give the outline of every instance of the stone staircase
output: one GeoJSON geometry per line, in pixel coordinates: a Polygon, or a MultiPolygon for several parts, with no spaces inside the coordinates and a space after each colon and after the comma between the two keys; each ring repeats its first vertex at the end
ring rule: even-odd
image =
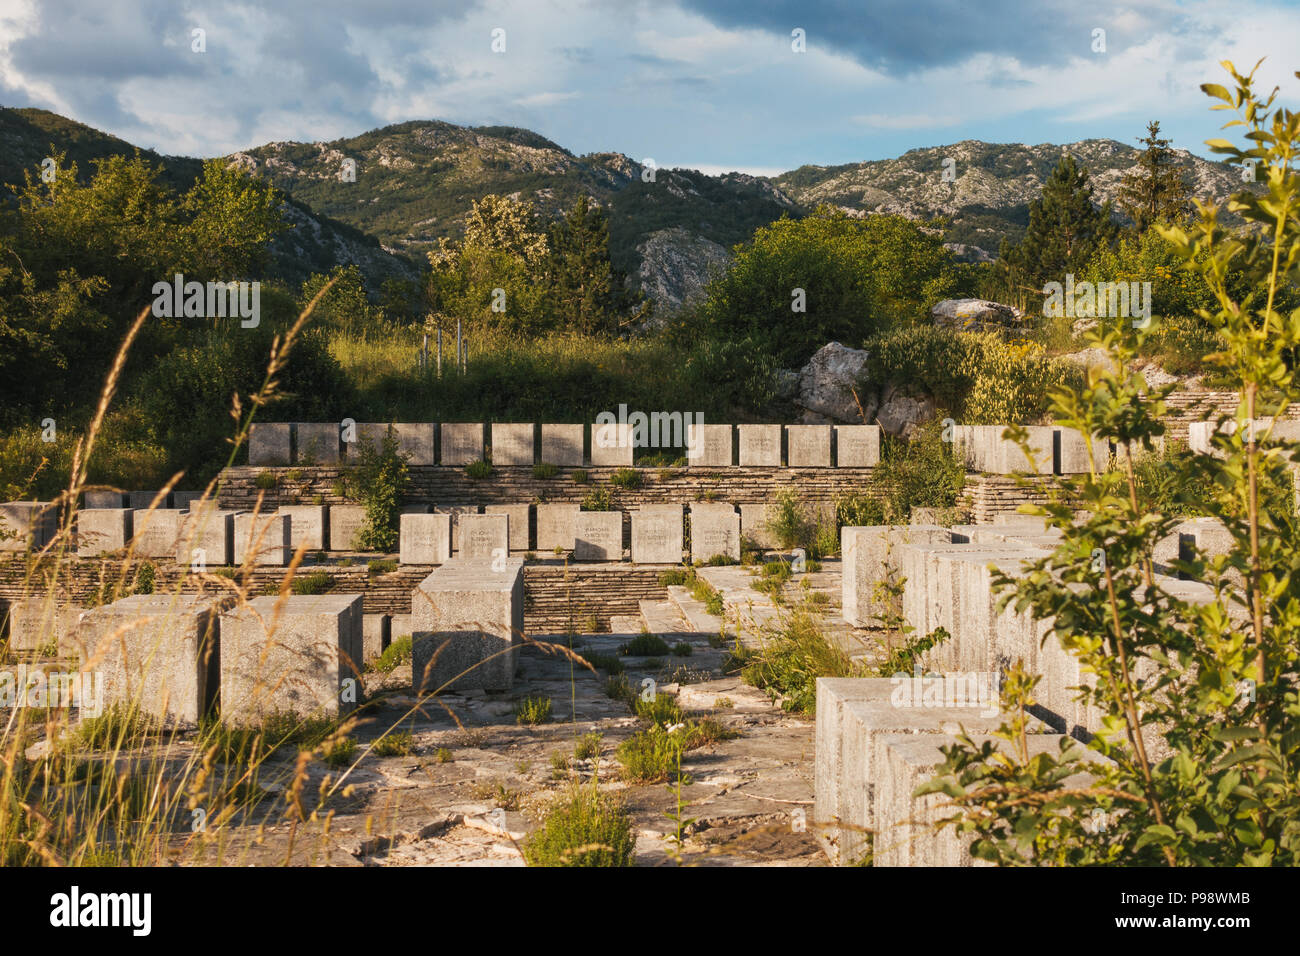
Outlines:
{"type": "Polygon", "coordinates": [[[783,628],[794,607],[802,607],[817,614],[819,628],[828,639],[855,659],[870,660],[880,652],[874,632],[845,623],[841,614],[841,570],[839,561],[826,561],[820,571],[797,574],[785,585],[783,605],[777,605],[769,595],[752,587],[759,580],[747,566],[702,567],[696,573],[719,592],[724,606],[722,616],[710,614],[704,602],[694,597],[688,587],[677,585],[666,586],[664,600],[640,599],[638,613],[611,616],[611,631],[617,634],[653,633],[670,640],[714,637],[724,631],[728,643],[738,637],[742,646],[756,647],[772,639],[783,628]]]}

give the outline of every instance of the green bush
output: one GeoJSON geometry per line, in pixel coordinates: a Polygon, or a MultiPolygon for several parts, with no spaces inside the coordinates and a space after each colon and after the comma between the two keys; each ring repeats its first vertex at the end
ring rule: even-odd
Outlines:
{"type": "Polygon", "coordinates": [[[599,791],[594,782],[589,785],[575,785],[549,807],[540,826],[523,844],[522,851],[529,866],[582,867],[623,867],[632,865],[635,847],[635,837],[629,816],[615,797],[599,791]]]}
{"type": "Polygon", "coordinates": [[[493,466],[482,458],[468,463],[465,467],[465,472],[468,477],[476,480],[489,478],[493,473],[493,466]]]}
{"type": "Polygon", "coordinates": [[[609,674],[614,675],[622,673],[624,669],[623,662],[615,655],[607,655],[585,650],[582,655],[594,668],[604,670],[609,674]]]}
{"type": "Polygon", "coordinates": [[[969,333],[931,326],[919,326],[887,332],[869,340],[865,346],[869,354],[863,381],[913,386],[933,396],[939,408],[964,425],[1034,423],[1043,419],[1050,405],[1049,388],[1079,383],[1083,374],[1075,364],[1050,357],[1040,344],[1028,341],[1008,342],[998,332],[969,333]]]}
{"type": "Polygon", "coordinates": [[[653,724],[657,724],[668,727],[683,721],[683,714],[674,697],[666,694],[657,693],[648,699],[642,697],[638,697],[633,708],[636,716],[653,724]]]}
{"type": "Polygon", "coordinates": [[[611,484],[624,489],[632,490],[642,487],[642,474],[638,469],[623,467],[615,470],[610,477],[611,484]]]}
{"type": "Polygon", "coordinates": [[[374,658],[367,665],[370,670],[381,673],[390,673],[398,666],[411,663],[412,657],[412,637],[408,635],[403,635],[392,640],[389,645],[381,654],[374,658]]]}
{"type": "Polygon", "coordinates": [[[292,583],[292,592],[297,595],[314,595],[326,593],[334,587],[334,577],[325,571],[314,571],[304,575],[296,576],[292,583]]]}
{"type": "MultiPolygon", "coordinates": [[[[938,422],[930,422],[913,441],[886,436],[882,442],[881,462],[873,472],[871,479],[873,495],[880,504],[882,520],[870,523],[906,522],[915,507],[950,508],[955,506],[965,481],[964,465],[953,452],[950,443],[944,441],[943,425],[938,422]]],[[[866,517],[875,517],[873,508],[866,511],[866,517]]]]}
{"type": "Polygon", "coordinates": [[[670,733],[660,723],[655,723],[647,730],[638,732],[618,746],[614,754],[622,769],[622,778],[629,783],[653,783],[667,780],[676,773],[687,738],[681,731],[670,733]]]}
{"type": "Polygon", "coordinates": [[[900,216],[882,214],[857,219],[829,206],[822,206],[812,215],[801,219],[783,218],[756,230],[749,242],[738,248],[728,270],[711,282],[697,313],[710,341],[746,349],[758,356],[772,356],[782,367],[798,367],[829,340],[859,341],[897,322],[922,321],[933,302],[949,297],[956,285],[956,264],[951,253],[943,247],[942,233],[900,216]],[[792,315],[795,288],[803,291],[804,312],[792,315]]]}
{"type": "Polygon", "coordinates": [[[413,735],[409,732],[389,732],[375,742],[372,751],[376,756],[387,757],[407,756],[411,753],[413,745],[413,735]]]}
{"type": "Polygon", "coordinates": [[[647,657],[665,655],[669,654],[669,647],[663,639],[656,635],[647,633],[643,633],[635,637],[630,641],[622,646],[621,653],[626,656],[647,657]]]}
{"type": "Polygon", "coordinates": [[[365,520],[357,535],[356,545],[362,550],[388,552],[395,550],[398,545],[402,495],[407,481],[409,455],[400,452],[398,437],[390,424],[378,449],[369,443],[360,443],[360,464],[345,475],[344,482],[348,497],[365,505],[365,520]]]}
{"type": "Polygon", "coordinates": [[[529,695],[516,702],[514,706],[514,713],[518,724],[530,726],[548,723],[551,719],[553,705],[552,698],[546,697],[529,695]]]}
{"type": "Polygon", "coordinates": [[[581,504],[582,511],[606,512],[611,510],[612,500],[612,490],[606,486],[597,486],[592,488],[584,498],[581,504]]]}
{"type": "Polygon", "coordinates": [[[827,640],[819,628],[817,619],[808,613],[797,611],[787,620],[783,630],[761,648],[742,655],[738,662],[742,664],[741,677],[746,682],[767,691],[770,696],[780,701],[783,709],[795,713],[814,714],[816,707],[816,680],[820,677],[842,677],[861,676],[847,654],[827,640]]]}
{"type": "Polygon", "coordinates": [[[535,479],[544,480],[548,480],[553,478],[557,475],[559,470],[556,465],[542,462],[534,465],[532,469],[532,474],[535,479]]]}

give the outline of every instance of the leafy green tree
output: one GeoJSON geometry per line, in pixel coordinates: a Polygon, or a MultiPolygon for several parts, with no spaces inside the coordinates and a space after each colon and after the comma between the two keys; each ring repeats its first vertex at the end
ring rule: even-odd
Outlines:
{"type": "Polygon", "coordinates": [[[286,228],[280,210],[283,201],[269,185],[215,158],[204,163],[202,176],[183,197],[182,208],[190,217],[180,238],[180,258],[184,273],[205,280],[227,281],[259,275],[268,261],[271,240],[286,228]]]}
{"type": "Polygon", "coordinates": [[[586,195],[580,197],[567,215],[551,223],[548,235],[547,278],[549,307],[554,313],[554,326],[587,334],[616,333],[623,321],[634,321],[641,316],[643,309],[625,319],[624,315],[635,303],[625,290],[625,277],[611,265],[607,216],[601,207],[592,205],[586,195]]]}
{"type": "MultiPolygon", "coordinates": [[[[289,327],[298,313],[297,303],[286,290],[266,286],[262,291],[261,321],[256,328],[243,329],[237,325],[206,329],[200,337],[179,346],[153,362],[132,391],[129,400],[141,406],[155,442],[167,449],[173,470],[185,470],[190,481],[209,479],[226,461],[235,395],[246,412],[249,399],[263,385],[273,341],[289,327]]],[[[328,421],[341,419],[353,405],[351,385],[329,350],[325,331],[308,326],[298,337],[281,373],[274,402],[257,413],[262,420],[328,421]]]]}
{"type": "Polygon", "coordinates": [[[372,306],[366,294],[363,277],[359,268],[355,264],[337,267],[328,275],[314,274],[304,281],[298,297],[300,305],[305,307],[325,285],[334,282],[318,302],[312,316],[313,326],[334,329],[349,335],[358,335],[368,330],[375,331],[384,328],[384,316],[382,310],[372,306]]]}
{"type": "MultiPolygon", "coordinates": [[[[1090,746],[1108,760],[1093,761],[1080,749],[1029,755],[1024,714],[1037,679],[1013,669],[1003,696],[1012,703],[1012,719],[1002,728],[1003,756],[965,736],[948,749],[938,776],[917,792],[942,792],[962,808],[950,824],[973,837],[972,854],[1004,865],[1067,864],[1296,866],[1300,851],[1300,536],[1293,496],[1269,491],[1290,488],[1292,470],[1300,464],[1300,443],[1275,438],[1270,420],[1300,398],[1300,383],[1288,358],[1300,344],[1300,309],[1279,309],[1278,291],[1300,279],[1300,199],[1300,115],[1254,94],[1253,79],[1226,63],[1235,88],[1206,84],[1202,89],[1239,115],[1229,126],[1246,126],[1247,149],[1222,139],[1208,141],[1212,150],[1240,161],[1254,159],[1265,173],[1263,195],[1242,191],[1229,202],[1247,226],[1231,232],[1219,224],[1220,209],[1206,208],[1193,225],[1157,227],[1211,291],[1215,304],[1200,314],[1219,332],[1225,346],[1206,359],[1241,382],[1237,414],[1221,418],[1213,454],[1195,455],[1192,467],[1212,480],[1182,488],[1201,512],[1219,520],[1233,541],[1224,554],[1179,560],[1177,569],[1213,588],[1209,601],[1191,601],[1153,572],[1152,551],[1177,523],[1142,492],[1130,455],[1118,467],[1063,481],[1061,491],[1042,511],[1064,535],[1060,546],[1015,578],[996,576],[1009,602],[1053,623],[1051,636],[1094,677],[1078,693],[1101,716],[1090,746]],[[1231,264],[1244,271],[1247,292],[1238,295],[1225,277],[1231,264]],[[1105,828],[1087,825],[1105,815],[1105,828]]],[[[1091,337],[1112,356],[1113,367],[1092,366],[1084,388],[1054,393],[1058,422],[1122,447],[1151,449],[1164,431],[1165,398],[1173,386],[1150,388],[1133,364],[1147,330],[1120,319],[1091,337]]]]}
{"type": "Polygon", "coordinates": [[[1170,146],[1171,140],[1159,136],[1160,126],[1158,120],[1148,123],[1148,135],[1137,140],[1146,147],[1139,156],[1137,166],[1124,175],[1120,186],[1118,203],[1119,209],[1131,218],[1138,233],[1144,233],[1157,222],[1176,223],[1183,221],[1191,212],[1190,191],[1170,146]]]}
{"type": "Polygon", "coordinates": [[[1042,195],[1031,203],[1027,231],[1019,244],[1009,246],[1004,243],[999,255],[999,280],[1004,296],[1023,309],[1041,300],[1043,285],[1049,281],[1064,282],[1067,273],[1081,274],[1096,250],[1113,243],[1118,231],[1112,222],[1110,203],[1096,207],[1087,170],[1078,165],[1073,156],[1066,154],[1043,186],[1042,195]]]}
{"type": "Polygon", "coordinates": [[[831,339],[857,343],[881,329],[922,320],[932,302],[944,297],[956,281],[955,261],[942,245],[942,234],[899,216],[852,217],[840,210],[824,206],[802,220],[783,218],[757,230],[751,241],[737,247],[729,269],[711,283],[698,311],[698,322],[712,339],[746,342],[775,356],[782,365],[796,366],[831,339]]]}
{"type": "Polygon", "coordinates": [[[360,446],[360,464],[345,477],[345,488],[349,496],[362,502],[365,509],[365,521],[357,536],[360,549],[387,552],[396,551],[398,544],[402,497],[406,484],[409,456],[400,452],[398,438],[391,424],[386,430],[379,449],[366,442],[360,446]]]}
{"type": "Polygon", "coordinates": [[[444,239],[428,254],[433,269],[429,279],[428,294],[436,321],[452,325],[458,319],[472,326],[525,334],[537,333],[547,326],[544,279],[548,244],[531,204],[490,194],[473,203],[462,242],[457,243],[444,239]]]}

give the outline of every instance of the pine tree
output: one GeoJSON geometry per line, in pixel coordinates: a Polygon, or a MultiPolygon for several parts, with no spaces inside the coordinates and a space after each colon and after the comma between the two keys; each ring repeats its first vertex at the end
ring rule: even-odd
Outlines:
{"type": "Polygon", "coordinates": [[[1111,245],[1118,231],[1111,221],[1111,207],[1109,202],[1099,208],[1093,204],[1093,189],[1086,169],[1078,166],[1073,156],[1065,154],[1043,187],[1042,195],[1031,203],[1026,233],[1020,242],[1003,250],[1000,260],[999,271],[1005,284],[1016,291],[1017,304],[1022,307],[1039,294],[1046,281],[1063,281],[1067,273],[1081,273],[1094,252],[1103,245],[1111,245]]]}
{"type": "Polygon", "coordinates": [[[552,223],[549,234],[548,283],[549,306],[559,326],[588,334],[617,332],[621,313],[637,303],[634,298],[625,293],[623,277],[610,260],[608,226],[606,212],[583,195],[564,217],[552,223]]]}
{"type": "Polygon", "coordinates": [[[1146,147],[1139,157],[1136,166],[1124,176],[1121,184],[1118,203],[1120,209],[1132,219],[1138,233],[1144,232],[1156,222],[1178,223],[1191,213],[1190,191],[1170,147],[1170,139],[1159,137],[1160,127],[1156,120],[1148,124],[1148,135],[1137,140],[1146,147]]]}

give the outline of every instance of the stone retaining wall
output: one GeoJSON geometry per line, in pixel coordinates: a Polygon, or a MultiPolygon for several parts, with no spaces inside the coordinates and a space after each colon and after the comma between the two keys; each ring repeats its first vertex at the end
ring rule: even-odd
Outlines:
{"type": "MultiPolygon", "coordinates": [[[[608,630],[611,616],[638,614],[640,600],[663,599],[664,587],[657,582],[664,567],[626,564],[582,565],[547,562],[525,566],[525,631],[530,634],[564,633],[571,625],[583,631],[594,617],[600,630],[608,630]]],[[[334,580],[330,593],[362,594],[364,614],[410,614],[412,591],[434,567],[407,565],[387,574],[373,575],[363,561],[350,567],[332,565],[300,567],[298,577],[321,570],[334,580]]],[[[60,569],[57,602],[89,607],[104,581],[117,582],[122,573],[122,562],[73,558],[60,569]]],[[[11,603],[30,595],[44,593],[42,587],[28,583],[27,561],[19,557],[0,558],[0,618],[11,603]]],[[[199,582],[182,569],[155,565],[155,592],[171,591],[183,576],[182,591],[198,591],[199,582]]],[[[250,594],[258,594],[284,580],[285,568],[255,567],[251,569],[250,594]]],[[[132,581],[142,560],[131,563],[126,579],[132,581]]],[[[44,574],[30,580],[44,580],[44,574]]]]}
{"type": "MultiPolygon", "coordinates": [[[[873,468],[778,468],[722,467],[712,469],[636,468],[642,485],[631,490],[610,483],[615,468],[586,468],[587,481],[579,484],[573,477],[574,469],[563,469],[552,479],[535,478],[529,467],[499,467],[487,478],[471,479],[462,467],[412,466],[404,496],[405,503],[439,506],[580,502],[597,486],[611,492],[611,509],[629,511],[644,505],[704,501],[739,503],[767,503],[781,490],[795,490],[804,501],[816,505],[832,505],[838,497],[865,493],[873,468]]],[[[222,470],[219,498],[221,508],[250,511],[261,495],[263,512],[294,504],[343,504],[345,500],[338,485],[345,470],[339,467],[264,468],[241,466],[222,470]],[[259,474],[275,475],[275,487],[258,488],[259,474]]]]}

